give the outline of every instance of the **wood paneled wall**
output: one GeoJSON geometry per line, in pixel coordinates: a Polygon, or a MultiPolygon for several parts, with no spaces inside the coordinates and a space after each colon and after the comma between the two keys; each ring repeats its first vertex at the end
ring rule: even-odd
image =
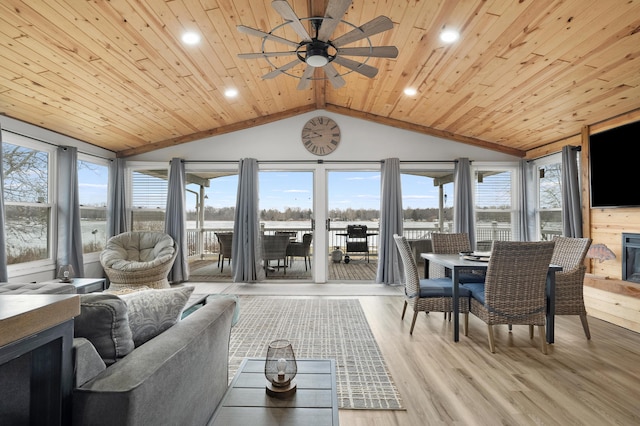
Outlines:
{"type": "Polygon", "coordinates": [[[622,276],[622,233],[627,232],[640,233],[640,208],[620,208],[590,209],[589,174],[589,153],[588,136],[602,131],[634,121],[640,120],[640,110],[584,128],[580,142],[573,139],[560,145],[581,143],[582,149],[582,180],[584,235],[592,238],[594,244],[603,243],[615,253],[616,258],[602,262],[592,259],[588,260],[588,273],[585,282],[584,296],[588,314],[593,316],[635,331],[640,332],[640,285],[621,280],[622,276]]]}

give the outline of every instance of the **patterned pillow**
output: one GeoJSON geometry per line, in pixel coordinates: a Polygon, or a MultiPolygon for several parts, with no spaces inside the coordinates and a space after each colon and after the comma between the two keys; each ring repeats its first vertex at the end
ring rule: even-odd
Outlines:
{"type": "Polygon", "coordinates": [[[103,293],[80,294],[81,314],[74,319],[74,337],[83,337],[90,341],[107,366],[111,365],[135,349],[127,313],[127,305],[117,296],[103,293]]]}
{"type": "Polygon", "coordinates": [[[129,322],[135,347],[139,346],[163,332],[175,324],[180,318],[183,310],[195,286],[184,286],[169,289],[153,289],[120,295],[119,297],[126,302],[129,322]]]}

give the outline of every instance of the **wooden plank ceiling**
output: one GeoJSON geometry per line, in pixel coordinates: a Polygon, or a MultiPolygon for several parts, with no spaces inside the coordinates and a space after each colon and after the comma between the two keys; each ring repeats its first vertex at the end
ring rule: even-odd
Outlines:
{"type": "MultiPolygon", "coordinates": [[[[640,0],[477,0],[354,0],[343,19],[357,27],[380,15],[389,16],[395,28],[370,38],[372,45],[397,45],[400,54],[394,59],[370,58],[367,64],[379,68],[377,76],[371,79],[354,72],[344,75],[345,86],[336,90],[327,80],[315,80],[307,90],[297,90],[298,79],[284,74],[266,81],[260,77],[274,69],[265,59],[239,59],[237,54],[261,51],[261,39],[236,31],[238,24],[268,32],[285,22],[267,0],[3,0],[0,4],[0,113],[103,147],[125,156],[265,123],[320,108],[518,155],[562,139],[580,134],[582,126],[640,109],[640,0]],[[437,38],[443,27],[460,29],[461,40],[449,46],[437,38]],[[201,44],[187,47],[180,39],[186,29],[202,34],[201,44]],[[226,99],[223,92],[232,86],[240,92],[236,99],[226,99]],[[415,97],[402,94],[406,86],[418,89],[415,97]]],[[[294,11],[300,18],[323,15],[327,0],[289,0],[294,11]]],[[[277,34],[298,43],[300,38],[287,24],[277,34]]],[[[341,22],[331,39],[353,29],[341,22]]],[[[265,42],[268,50],[288,50],[281,44],[265,42]]],[[[271,60],[277,66],[292,60],[290,56],[271,60]]],[[[303,64],[290,71],[301,76],[303,64]]],[[[369,45],[364,40],[348,47],[369,45]]],[[[335,65],[342,74],[349,70],[335,65]]]]}

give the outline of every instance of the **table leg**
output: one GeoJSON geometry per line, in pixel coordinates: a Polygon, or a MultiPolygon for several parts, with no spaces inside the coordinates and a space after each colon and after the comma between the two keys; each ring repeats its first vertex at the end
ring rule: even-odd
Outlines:
{"type": "Polygon", "coordinates": [[[555,271],[549,271],[547,275],[547,292],[548,296],[547,300],[546,325],[546,333],[547,343],[552,344],[554,343],[555,315],[555,271]]]}
{"type": "Polygon", "coordinates": [[[424,258],[424,278],[427,279],[429,278],[429,259],[424,258]]]}
{"type": "Polygon", "coordinates": [[[459,268],[453,268],[452,273],[452,295],[453,323],[454,343],[459,341],[459,284],[459,268]]]}

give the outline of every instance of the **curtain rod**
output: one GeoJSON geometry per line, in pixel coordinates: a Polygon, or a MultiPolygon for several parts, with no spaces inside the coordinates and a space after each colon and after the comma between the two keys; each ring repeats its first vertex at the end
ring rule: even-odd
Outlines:
{"type": "MultiPolygon", "coordinates": [[[[57,147],[66,146],[68,145],[60,145],[38,138],[28,135],[16,132],[16,131],[6,129],[2,129],[3,132],[11,133],[15,135],[20,136],[42,143],[52,146],[57,147]]],[[[78,150],[78,153],[85,155],[91,156],[105,160],[112,161],[115,159],[111,158],[104,157],[99,155],[78,150]]]]}
{"type": "MultiPolygon", "coordinates": [[[[551,153],[538,157],[534,159],[526,160],[527,162],[531,162],[544,158],[554,155],[561,154],[561,151],[557,151],[559,152],[555,152],[551,153]]],[[[571,149],[578,152],[581,151],[581,146],[571,146],[571,149]]]]}
{"type": "MultiPolygon", "coordinates": [[[[281,163],[293,163],[298,164],[302,163],[307,164],[338,164],[342,163],[351,164],[369,163],[376,164],[384,163],[385,160],[325,160],[319,159],[317,160],[258,160],[258,163],[268,164],[281,163]]],[[[239,160],[180,160],[184,163],[208,163],[213,164],[217,163],[224,164],[237,164],[239,160]]],[[[459,160],[408,160],[402,161],[401,159],[400,163],[457,163],[459,160]]]]}

